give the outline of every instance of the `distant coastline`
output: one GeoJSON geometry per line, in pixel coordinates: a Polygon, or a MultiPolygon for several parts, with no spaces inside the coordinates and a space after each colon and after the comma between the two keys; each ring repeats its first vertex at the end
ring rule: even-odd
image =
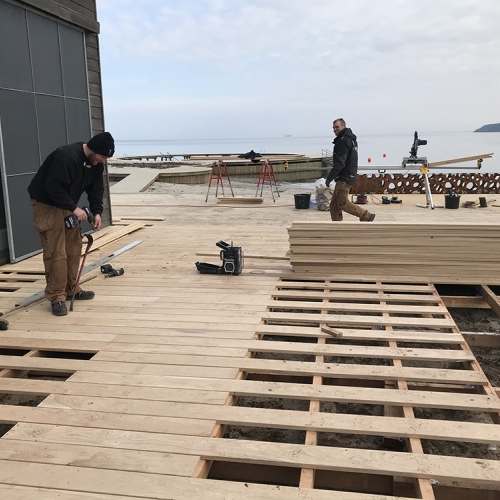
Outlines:
{"type": "Polygon", "coordinates": [[[483,126],[478,129],[474,130],[474,132],[500,132],[500,123],[497,123],[493,124],[488,124],[483,126]]]}

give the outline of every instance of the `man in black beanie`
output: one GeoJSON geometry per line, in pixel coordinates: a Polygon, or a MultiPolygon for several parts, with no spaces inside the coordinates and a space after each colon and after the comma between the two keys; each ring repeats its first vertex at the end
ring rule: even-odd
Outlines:
{"type": "Polygon", "coordinates": [[[74,290],[79,268],[82,245],[80,230],[67,228],[64,221],[67,216],[74,214],[80,222],[87,220],[87,213],[77,205],[83,191],[87,193],[90,210],[94,217],[93,226],[96,230],[100,229],[104,188],[103,182],[104,162],[114,154],[114,139],[108,131],[93,136],[87,143],[80,142],[63,146],[50,153],[41,166],[28,187],[34,214],[35,227],[41,238],[46,281],[45,296],[51,303],[52,313],[57,316],[67,315],[65,300],[70,299],[74,291],[76,300],[89,300],[94,298],[94,292],[81,290],[80,286],[74,290]]]}

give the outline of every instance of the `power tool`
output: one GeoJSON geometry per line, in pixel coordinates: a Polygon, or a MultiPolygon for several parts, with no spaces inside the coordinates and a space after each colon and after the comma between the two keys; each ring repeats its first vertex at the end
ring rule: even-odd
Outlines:
{"type": "Polygon", "coordinates": [[[382,204],[390,204],[391,202],[391,200],[386,196],[382,196],[382,204]]]}
{"type": "MultiPolygon", "coordinates": [[[[68,229],[73,229],[79,226],[79,221],[76,215],[72,214],[68,216],[64,218],[64,220],[65,224],[68,229]]],[[[93,222],[93,215],[88,207],[82,207],[82,210],[86,213],[87,217],[87,220],[92,226],[93,222]]]]}
{"type": "Polygon", "coordinates": [[[106,274],[106,277],[111,277],[120,276],[124,274],[124,269],[122,268],[118,269],[114,269],[110,264],[106,264],[101,266],[101,273],[106,274]]]}
{"type": "Polygon", "coordinates": [[[356,196],[356,201],[353,202],[356,204],[367,204],[368,202],[368,200],[366,194],[363,192],[356,196]]]}
{"type": "Polygon", "coordinates": [[[223,250],[220,251],[220,258],[222,261],[222,266],[218,266],[214,264],[199,262],[194,263],[201,274],[224,274],[237,275],[241,274],[244,264],[244,254],[242,248],[238,246],[234,246],[221,240],[215,245],[223,250]]]}

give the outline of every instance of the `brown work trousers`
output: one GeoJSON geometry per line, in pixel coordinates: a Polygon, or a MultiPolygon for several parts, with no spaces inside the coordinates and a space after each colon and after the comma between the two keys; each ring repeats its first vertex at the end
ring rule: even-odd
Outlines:
{"type": "MultiPolygon", "coordinates": [[[[65,301],[68,296],[72,295],[78,274],[82,247],[82,240],[79,228],[67,229],[63,219],[73,212],[44,204],[35,200],[30,200],[33,208],[35,228],[40,235],[43,251],[43,258],[46,282],[45,297],[52,303],[65,301]]],[[[78,286],[74,292],[78,292],[82,289],[78,286]]]]}
{"type": "Polygon", "coordinates": [[[343,181],[336,182],[332,198],[330,202],[330,213],[332,221],[343,221],[343,211],[357,217],[362,221],[368,221],[372,214],[368,211],[353,203],[349,199],[349,193],[352,186],[343,181]]]}

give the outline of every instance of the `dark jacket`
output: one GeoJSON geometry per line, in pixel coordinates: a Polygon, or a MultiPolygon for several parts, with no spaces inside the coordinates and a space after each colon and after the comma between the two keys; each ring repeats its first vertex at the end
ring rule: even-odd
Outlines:
{"type": "Polygon", "coordinates": [[[351,185],[356,183],[356,179],[358,166],[358,148],[357,139],[350,128],[344,128],[334,140],[333,162],[333,166],[328,175],[326,182],[327,186],[333,181],[343,181],[351,185]]]}
{"type": "Polygon", "coordinates": [[[103,208],[102,202],[104,190],[103,183],[103,175],[104,167],[102,163],[92,166],[85,155],[83,149],[83,143],[79,142],[60,147],[51,153],[46,159],[41,166],[28,187],[28,192],[33,199],[45,204],[73,212],[77,208],[79,200],[84,191],[88,194],[89,208],[93,214],[102,214],[103,208]]]}

